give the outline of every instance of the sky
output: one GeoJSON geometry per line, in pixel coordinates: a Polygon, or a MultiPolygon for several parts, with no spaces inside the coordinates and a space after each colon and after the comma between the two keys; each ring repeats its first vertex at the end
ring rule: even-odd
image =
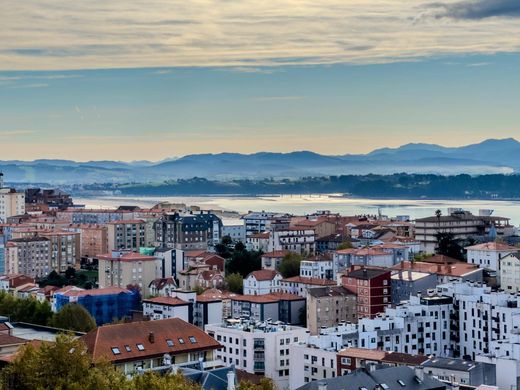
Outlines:
{"type": "Polygon", "coordinates": [[[520,0],[325,0],[321,1],[293,0],[266,1],[252,0],[125,0],[100,1],[28,0],[0,6],[0,160],[16,159],[57,158],[80,160],[155,160],[196,153],[312,150],[324,154],[364,153],[379,147],[393,147],[410,142],[425,142],[453,146],[482,141],[487,138],[520,137],[520,0]]]}

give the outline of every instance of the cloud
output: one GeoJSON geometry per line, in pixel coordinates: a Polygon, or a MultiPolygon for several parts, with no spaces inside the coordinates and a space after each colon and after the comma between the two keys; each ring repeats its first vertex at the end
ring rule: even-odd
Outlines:
{"type": "Polygon", "coordinates": [[[228,68],[238,71],[264,73],[267,69],[289,65],[337,64],[373,64],[397,61],[410,61],[438,55],[483,54],[520,51],[520,24],[511,16],[518,16],[518,0],[445,0],[432,4],[432,0],[325,0],[317,2],[308,0],[250,1],[207,0],[91,0],[87,2],[24,0],[2,10],[0,17],[0,34],[2,41],[0,52],[0,70],[58,70],[155,67],[161,69],[186,66],[228,68]],[[505,16],[496,19],[489,16],[505,16]]]}
{"type": "Polygon", "coordinates": [[[454,3],[442,4],[444,3],[434,3],[433,6],[443,10],[437,14],[437,17],[450,17],[456,19],[483,19],[493,17],[505,17],[516,18],[520,17],[520,0],[467,0],[454,3]]]}
{"type": "Polygon", "coordinates": [[[5,131],[1,131],[0,129],[0,138],[9,137],[14,137],[33,134],[35,133],[35,131],[25,130],[19,130],[5,131]]]}

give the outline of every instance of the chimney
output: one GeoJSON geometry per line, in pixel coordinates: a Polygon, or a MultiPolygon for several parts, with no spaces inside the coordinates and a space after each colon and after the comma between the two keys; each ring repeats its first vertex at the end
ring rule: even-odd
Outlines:
{"type": "Polygon", "coordinates": [[[317,383],[317,386],[318,390],[327,390],[327,382],[323,381],[321,381],[317,383]]]}
{"type": "Polygon", "coordinates": [[[424,367],[422,366],[416,366],[414,369],[415,375],[421,382],[424,381],[424,367]]]}
{"type": "Polygon", "coordinates": [[[235,383],[236,379],[236,375],[233,367],[232,369],[227,372],[227,390],[235,390],[236,386],[235,383]]]}
{"type": "Polygon", "coordinates": [[[154,333],[153,332],[149,332],[148,338],[149,342],[153,344],[155,341],[154,333]]]}

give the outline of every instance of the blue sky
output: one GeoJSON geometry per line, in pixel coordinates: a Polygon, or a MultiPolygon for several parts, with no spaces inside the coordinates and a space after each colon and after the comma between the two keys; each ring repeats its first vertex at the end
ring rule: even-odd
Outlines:
{"type": "Polygon", "coordinates": [[[132,10],[118,0],[108,5],[94,0],[90,7],[113,7],[97,14],[85,5],[74,7],[58,0],[52,14],[32,28],[33,19],[44,14],[37,1],[28,1],[23,13],[14,7],[0,26],[0,35],[14,38],[0,48],[0,129],[1,159],[66,158],[80,160],[103,159],[132,160],[155,160],[194,153],[312,150],[328,154],[362,153],[383,146],[396,146],[409,142],[432,142],[450,146],[478,142],[486,138],[520,137],[520,46],[519,7],[507,0],[493,2],[475,1],[479,8],[465,6],[467,1],[445,1],[433,6],[421,1],[412,7],[402,0],[376,1],[380,13],[359,0],[330,2],[335,14],[305,2],[290,15],[252,2],[246,7],[224,5],[216,15],[208,2],[195,9],[188,4],[179,12],[167,9],[172,2],[155,1],[155,11],[136,0],[132,10]],[[120,19],[103,20],[106,14],[117,13],[120,19]],[[244,9],[257,12],[259,16],[244,16],[244,9]]]}

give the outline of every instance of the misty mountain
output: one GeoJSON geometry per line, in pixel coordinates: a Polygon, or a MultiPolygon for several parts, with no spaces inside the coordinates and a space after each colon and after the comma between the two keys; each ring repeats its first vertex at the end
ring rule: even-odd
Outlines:
{"type": "Polygon", "coordinates": [[[173,158],[154,163],[147,161],[124,162],[118,161],[100,161],[78,162],[68,160],[46,159],[31,161],[0,161],[0,170],[4,172],[6,181],[14,183],[25,183],[29,182],[60,184],[154,182],[172,179],[199,177],[223,180],[239,178],[243,179],[274,178],[293,178],[309,176],[347,175],[352,174],[392,174],[397,172],[442,174],[447,175],[465,173],[474,175],[481,174],[520,172],[520,142],[514,139],[491,139],[475,144],[459,147],[446,147],[432,144],[412,143],[395,148],[381,148],[366,154],[331,156],[323,155],[309,151],[299,151],[288,153],[261,152],[252,154],[229,153],[188,155],[180,158],[173,158]]]}

